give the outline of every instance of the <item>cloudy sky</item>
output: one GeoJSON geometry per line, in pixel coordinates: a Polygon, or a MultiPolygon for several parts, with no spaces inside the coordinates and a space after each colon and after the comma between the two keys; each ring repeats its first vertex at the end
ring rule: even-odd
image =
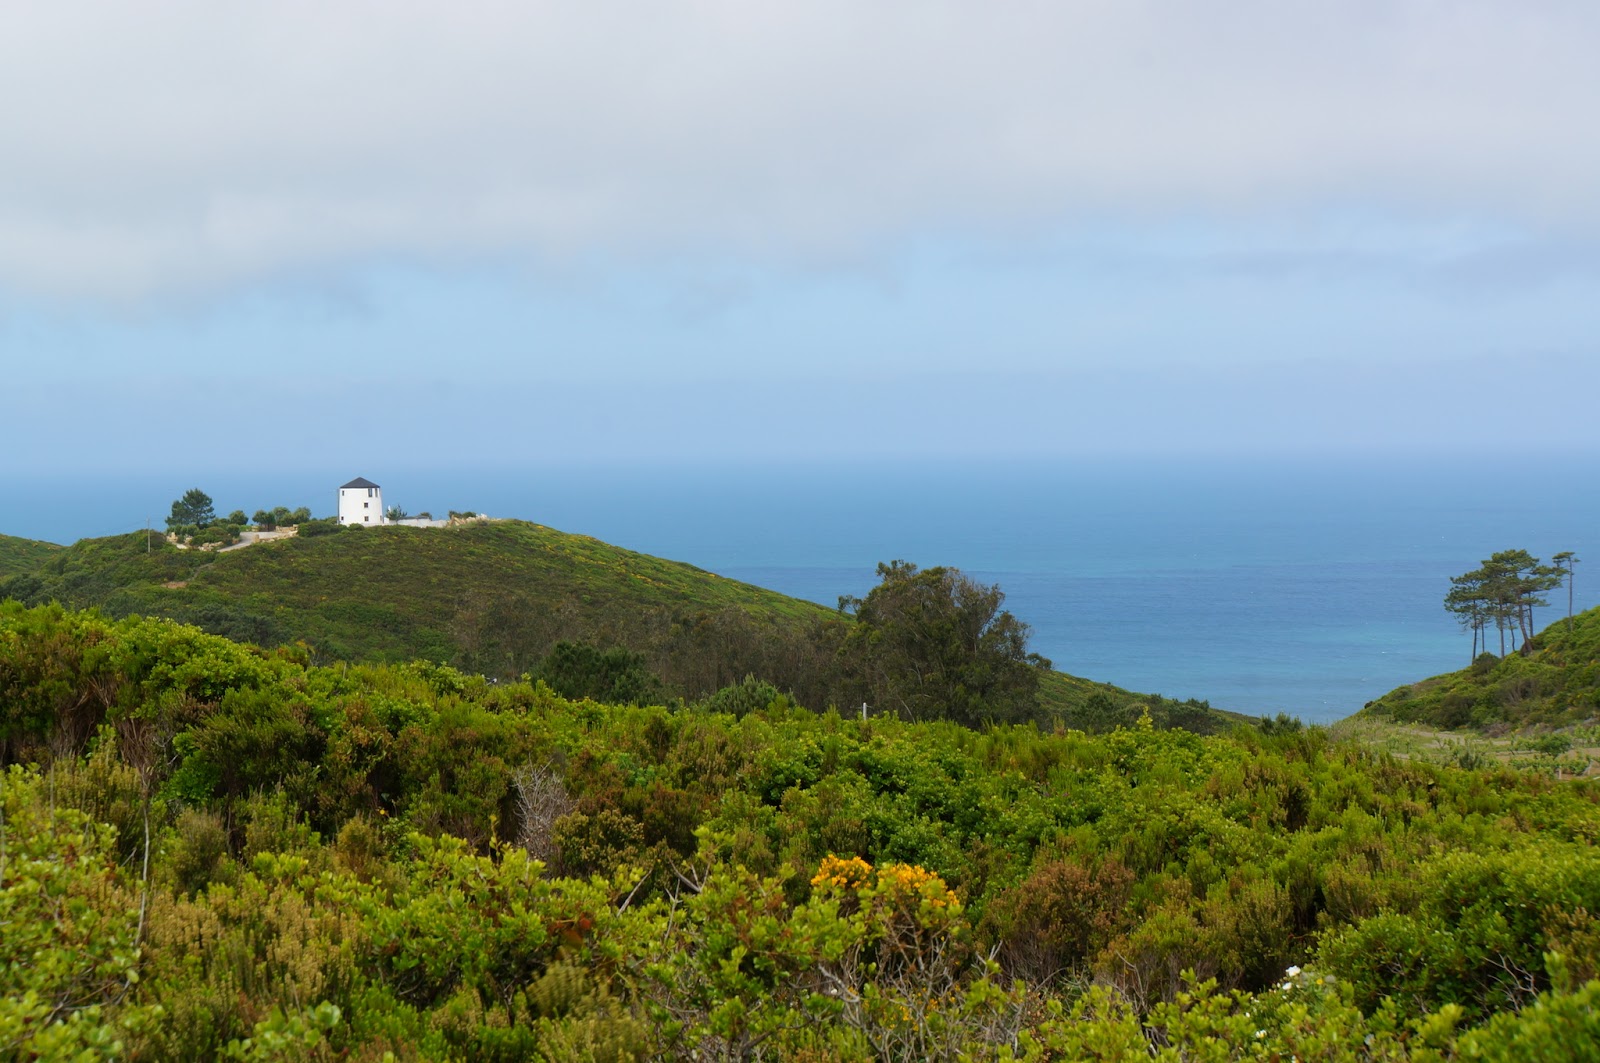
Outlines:
{"type": "Polygon", "coordinates": [[[53,470],[133,468],[178,440],[191,467],[341,455],[340,467],[563,460],[676,461],[879,457],[1600,452],[1593,422],[1600,372],[1600,5],[1566,0],[1226,0],[667,2],[51,2],[0,6],[0,460],[53,470]]]}

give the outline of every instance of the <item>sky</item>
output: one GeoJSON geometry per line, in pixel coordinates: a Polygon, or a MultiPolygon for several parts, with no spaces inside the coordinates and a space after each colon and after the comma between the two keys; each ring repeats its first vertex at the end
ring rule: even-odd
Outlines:
{"type": "Polygon", "coordinates": [[[115,5],[54,0],[0,5],[0,478],[289,468],[513,468],[526,465],[1199,456],[1600,454],[1592,416],[1600,384],[1600,7],[1587,0],[1180,0],[684,2],[162,2],[115,5]]]}

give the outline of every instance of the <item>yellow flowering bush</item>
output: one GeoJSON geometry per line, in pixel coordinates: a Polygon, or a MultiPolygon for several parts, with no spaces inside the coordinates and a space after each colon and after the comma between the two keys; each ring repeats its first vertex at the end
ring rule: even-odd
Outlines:
{"type": "Polygon", "coordinates": [[[817,873],[811,880],[812,888],[823,892],[828,890],[854,892],[864,887],[870,882],[873,871],[872,865],[858,856],[845,859],[830,854],[822,860],[817,873]]]}

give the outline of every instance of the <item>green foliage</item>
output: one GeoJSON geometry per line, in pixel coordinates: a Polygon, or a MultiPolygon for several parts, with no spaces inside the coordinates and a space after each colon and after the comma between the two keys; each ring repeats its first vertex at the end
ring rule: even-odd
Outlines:
{"type": "Polygon", "coordinates": [[[774,685],[747,675],[740,683],[724,687],[701,701],[698,705],[706,711],[714,713],[725,713],[741,718],[753,712],[774,708],[783,696],[774,685]]]}
{"type": "Polygon", "coordinates": [[[55,544],[0,534],[0,587],[8,577],[29,573],[39,567],[61,548],[55,544]]]}
{"type": "Polygon", "coordinates": [[[1262,717],[1258,725],[1263,734],[1292,734],[1303,730],[1304,725],[1299,719],[1280,712],[1274,717],[1262,717]]]}
{"type": "MultiPolygon", "coordinates": [[[[1499,551],[1483,562],[1481,568],[1451,579],[1452,588],[1444,600],[1445,608],[1456,615],[1463,629],[1474,633],[1473,653],[1475,659],[1480,638],[1487,651],[1487,628],[1492,624],[1499,632],[1501,644],[1500,655],[1504,657],[1507,632],[1513,632],[1512,646],[1518,635],[1525,646],[1534,636],[1533,608],[1549,604],[1540,595],[1560,585],[1565,577],[1562,567],[1543,565],[1524,549],[1499,551]]],[[[1571,551],[1556,556],[1563,562],[1572,558],[1571,551]]]]}
{"type": "Polygon", "coordinates": [[[302,521],[298,527],[298,536],[303,539],[328,535],[347,530],[347,527],[335,518],[326,518],[322,519],[302,521]]]}
{"type": "MultiPolygon", "coordinates": [[[[83,541],[50,554],[41,566],[28,573],[0,581],[0,598],[10,597],[31,605],[55,601],[72,608],[102,607],[119,615],[132,611],[130,600],[127,608],[119,609],[133,587],[153,598],[172,597],[164,585],[186,582],[200,566],[214,562],[214,555],[178,550],[157,533],[140,531],[126,535],[83,541]]],[[[161,609],[149,609],[145,612],[162,613],[161,609]]]]}
{"type": "Polygon", "coordinates": [[[545,683],[561,696],[570,700],[589,699],[614,703],[643,704],[661,700],[664,686],[646,667],[642,656],[622,648],[602,650],[592,645],[562,641],[557,643],[533,671],[532,678],[545,683]]]}
{"type": "Polygon", "coordinates": [[[939,567],[921,570],[907,561],[878,564],[879,583],[864,599],[840,598],[840,611],[854,616],[840,647],[849,704],[860,700],[909,720],[951,719],[968,725],[1033,718],[1040,673],[1049,669],[1051,662],[1027,650],[1028,626],[1000,608],[1005,598],[997,586],[981,585],[956,570],[939,567]]]}
{"type": "Polygon", "coordinates": [[[1137,721],[1140,713],[1132,704],[1103,691],[1095,691],[1071,717],[1071,722],[1080,729],[1093,734],[1105,733],[1121,727],[1133,726],[1137,721]]]}
{"type": "Polygon", "coordinates": [[[1156,729],[1148,718],[1103,734],[803,713],[755,681],[717,695],[728,711],[568,701],[542,683],[497,683],[439,664],[317,667],[296,654],[268,655],[163,620],[125,619],[0,603],[0,690],[8,761],[0,803],[0,1054],[46,1058],[783,1059],[1324,1059],[1589,1058],[1594,1053],[1600,946],[1600,796],[1591,782],[1399,760],[1303,727],[1244,728],[1212,737],[1156,729]],[[145,815],[153,838],[144,889],[145,815]]]}
{"type": "Polygon", "coordinates": [[[1511,654],[1502,659],[1482,654],[1469,668],[1404,686],[1367,705],[1362,713],[1444,728],[1559,727],[1600,718],[1600,609],[1592,609],[1568,621],[1561,618],[1538,634],[1523,653],[1511,654]]]}
{"type": "MultiPolygon", "coordinates": [[[[859,637],[840,653],[854,624],[834,611],[679,564],[518,521],[472,522],[448,529],[374,528],[362,538],[341,535],[338,521],[310,521],[308,511],[256,512],[257,525],[299,524],[299,535],[225,553],[174,549],[157,536],[149,545],[142,534],[90,540],[53,552],[39,568],[0,581],[0,594],[28,603],[101,608],[113,617],[134,614],[170,617],[227,637],[269,646],[300,642],[316,661],[403,661],[426,658],[503,680],[533,673],[559,642],[586,644],[636,653],[641,669],[661,680],[659,694],[643,689],[610,697],[699,700],[754,675],[808,708],[859,707],[866,641],[859,637]]],[[[962,719],[1035,719],[1046,725],[1085,726],[1078,714],[1096,692],[1113,700],[1129,724],[1147,709],[1155,725],[1210,732],[1245,720],[1198,703],[1142,696],[1027,664],[1008,663],[987,650],[946,674],[962,719]]],[[[962,616],[975,620],[998,591],[971,585],[962,616]]],[[[997,612],[987,636],[992,650],[1021,627],[997,612]]],[[[905,649],[891,637],[882,647],[891,655],[905,649]]]]}
{"type": "Polygon", "coordinates": [[[216,520],[212,498],[199,488],[193,488],[172,503],[170,514],[166,521],[169,530],[190,526],[200,529],[206,528],[216,520]]]}
{"type": "Polygon", "coordinates": [[[1553,758],[1558,758],[1570,751],[1572,747],[1572,741],[1567,735],[1551,733],[1539,736],[1528,745],[1534,751],[1553,758]]]}
{"type": "Polygon", "coordinates": [[[13,766],[0,772],[0,928],[0,1049],[8,1058],[115,1059],[124,1056],[129,1039],[162,1018],[158,1004],[126,1004],[125,997],[138,981],[139,897],[116,861],[113,832],[75,809],[55,807],[46,779],[13,766]]]}
{"type": "Polygon", "coordinates": [[[826,703],[826,690],[818,678],[829,662],[811,633],[834,615],[829,610],[678,564],[618,549],[597,541],[519,522],[474,523],[451,529],[375,528],[363,539],[336,534],[338,522],[301,522],[299,536],[225,554],[178,551],[158,541],[148,556],[143,534],[83,541],[53,554],[43,567],[0,588],[31,605],[55,600],[74,608],[100,607],[112,615],[164,615],[255,642],[305,641],[322,660],[391,661],[431,658],[504,679],[530,672],[558,641],[580,642],[631,649],[676,693],[701,697],[748,674],[798,677],[815,705],[826,703]]]}
{"type": "Polygon", "coordinates": [[[1356,988],[1357,1001],[1368,1007],[1387,997],[1408,1000],[1431,1009],[1454,1003],[1473,1015],[1486,1015],[1507,1005],[1520,1008],[1551,985],[1546,946],[1553,938],[1551,919],[1600,910],[1600,856],[1591,845],[1542,840],[1510,852],[1478,853],[1450,852],[1417,868],[1419,903],[1413,912],[1380,914],[1330,934],[1321,952],[1328,969],[1345,976],[1356,988]]]}
{"type": "Polygon", "coordinates": [[[222,546],[231,545],[240,541],[243,521],[235,523],[230,521],[214,523],[195,533],[185,536],[189,545],[194,546],[213,545],[222,546]]]}
{"type": "Polygon", "coordinates": [[[1591,981],[1573,991],[1541,996],[1520,1012],[1499,1014],[1481,1028],[1467,1031],[1455,1045],[1458,1058],[1482,1059],[1499,1063],[1527,1060],[1578,1062],[1600,1058],[1600,981],[1591,981]]]}
{"type": "Polygon", "coordinates": [[[251,520],[260,530],[275,530],[281,527],[294,527],[310,521],[312,516],[308,507],[302,507],[292,510],[284,506],[278,506],[271,510],[261,509],[256,511],[251,520]]]}

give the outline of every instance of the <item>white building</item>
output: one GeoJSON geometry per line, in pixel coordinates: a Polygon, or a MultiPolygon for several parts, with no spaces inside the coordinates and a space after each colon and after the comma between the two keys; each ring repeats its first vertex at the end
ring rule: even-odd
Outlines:
{"type": "Polygon", "coordinates": [[[359,477],[339,488],[338,519],[341,524],[356,524],[379,525],[384,523],[384,511],[380,486],[366,479],[359,477]]]}

